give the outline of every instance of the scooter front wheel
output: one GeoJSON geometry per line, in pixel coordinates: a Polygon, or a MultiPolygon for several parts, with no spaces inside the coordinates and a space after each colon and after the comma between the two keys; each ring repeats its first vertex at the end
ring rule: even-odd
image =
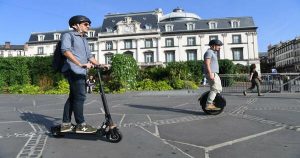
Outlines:
{"type": "Polygon", "coordinates": [[[111,129],[107,132],[106,137],[109,141],[113,143],[117,143],[121,141],[122,139],[122,135],[121,133],[117,127],[115,127],[111,129]]]}
{"type": "Polygon", "coordinates": [[[203,111],[207,114],[212,115],[217,115],[223,112],[224,109],[226,105],[226,100],[225,98],[221,96],[222,95],[218,93],[216,96],[214,101],[213,102],[216,107],[220,108],[220,110],[206,110],[206,103],[209,93],[209,91],[208,91],[204,93],[203,93],[199,99],[200,105],[201,106],[203,111]]]}

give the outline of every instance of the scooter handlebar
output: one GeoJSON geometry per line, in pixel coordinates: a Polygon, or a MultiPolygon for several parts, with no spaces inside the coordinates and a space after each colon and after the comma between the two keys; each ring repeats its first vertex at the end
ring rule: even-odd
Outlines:
{"type": "Polygon", "coordinates": [[[97,69],[101,69],[105,71],[108,70],[108,66],[101,64],[97,65],[94,65],[94,68],[97,69]]]}

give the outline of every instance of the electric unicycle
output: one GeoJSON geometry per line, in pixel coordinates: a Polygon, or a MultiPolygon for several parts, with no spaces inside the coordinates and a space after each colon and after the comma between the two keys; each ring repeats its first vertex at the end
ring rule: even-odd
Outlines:
{"type": "Polygon", "coordinates": [[[201,106],[203,111],[207,114],[212,115],[217,115],[221,113],[224,109],[226,105],[226,99],[219,93],[218,92],[213,102],[213,104],[217,107],[221,109],[219,110],[206,110],[206,102],[210,91],[206,91],[208,92],[203,93],[199,99],[200,105],[201,106]]]}

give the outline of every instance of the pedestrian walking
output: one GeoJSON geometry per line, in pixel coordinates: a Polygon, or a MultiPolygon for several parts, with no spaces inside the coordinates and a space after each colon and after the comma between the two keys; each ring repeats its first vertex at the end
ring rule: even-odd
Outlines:
{"type": "Polygon", "coordinates": [[[258,74],[258,72],[256,70],[256,66],[255,64],[251,64],[250,69],[249,79],[251,82],[251,87],[246,90],[243,93],[245,97],[247,95],[247,91],[252,91],[255,87],[256,85],[257,89],[258,96],[264,96],[261,93],[261,86],[260,84],[262,81],[258,74]]]}

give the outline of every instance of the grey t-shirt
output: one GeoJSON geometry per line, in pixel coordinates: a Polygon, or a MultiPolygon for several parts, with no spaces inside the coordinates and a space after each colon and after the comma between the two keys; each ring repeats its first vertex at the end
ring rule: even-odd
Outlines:
{"type": "MultiPolygon", "coordinates": [[[[211,59],[211,65],[210,63],[211,72],[215,73],[219,73],[219,68],[217,55],[215,54],[218,53],[210,49],[209,49],[205,52],[204,56],[204,60],[207,59],[211,59]]],[[[205,64],[203,64],[204,71],[203,71],[206,75],[207,73],[207,69],[205,64]]]]}

